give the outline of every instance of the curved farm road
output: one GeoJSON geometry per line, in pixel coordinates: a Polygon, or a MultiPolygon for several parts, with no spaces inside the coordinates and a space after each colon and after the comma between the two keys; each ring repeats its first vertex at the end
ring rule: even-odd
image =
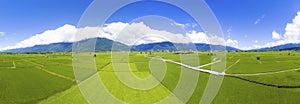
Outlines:
{"type": "MultiPolygon", "coordinates": [[[[183,66],[184,67],[194,70],[199,71],[206,73],[213,74],[213,75],[222,76],[226,75],[226,73],[224,72],[219,72],[211,70],[202,69],[197,67],[190,66],[183,63],[177,62],[172,60],[160,58],[153,58],[159,60],[166,62],[168,62],[183,66]]],[[[211,63],[215,63],[217,62],[213,62],[211,63]]],[[[211,65],[210,62],[209,64],[211,65]]]]}
{"type": "MultiPolygon", "coordinates": [[[[252,83],[261,85],[266,86],[280,88],[300,88],[300,86],[288,86],[282,85],[270,84],[256,81],[247,79],[246,78],[238,77],[241,76],[256,76],[261,75],[274,74],[287,72],[292,71],[300,70],[300,68],[285,70],[273,72],[267,72],[251,74],[227,74],[224,72],[220,72],[209,70],[204,69],[200,69],[200,68],[187,65],[182,63],[167,59],[159,58],[153,58],[159,60],[166,62],[174,63],[175,64],[180,65],[189,69],[190,69],[206,73],[218,76],[225,76],[239,79],[245,81],[250,82],[252,83]]],[[[230,66],[232,66],[238,63],[240,61],[238,60],[232,65],[230,66]]],[[[207,64],[209,65],[217,63],[218,62],[214,62],[207,64]]]]}

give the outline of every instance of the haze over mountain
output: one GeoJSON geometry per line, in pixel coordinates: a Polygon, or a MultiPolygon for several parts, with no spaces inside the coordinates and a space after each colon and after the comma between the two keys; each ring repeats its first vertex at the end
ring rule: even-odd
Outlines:
{"type": "MultiPolygon", "coordinates": [[[[151,50],[156,51],[163,51],[161,50],[168,51],[188,50],[199,51],[210,51],[213,46],[213,49],[225,49],[225,47],[227,51],[241,51],[241,49],[229,46],[214,45],[203,43],[182,43],[162,42],[156,42],[152,43],[129,46],[119,42],[104,38],[89,38],[91,39],[87,39],[77,42],[82,44],[91,41],[95,41],[94,39],[96,39],[95,52],[103,52],[112,51],[112,47],[114,44],[114,51],[130,51],[128,50],[135,51],[147,51],[151,50]]],[[[7,50],[1,51],[4,52],[71,52],[72,50],[73,42],[58,42],[60,43],[55,43],[43,45],[36,45],[32,47],[20,48],[7,50]]],[[[283,51],[296,50],[300,50],[300,43],[290,43],[288,44],[280,45],[272,47],[261,48],[257,49],[247,50],[248,51],[283,51]]],[[[84,51],[84,49],[81,50],[84,51]]]]}
{"type": "Polygon", "coordinates": [[[174,51],[181,50],[185,50],[202,51],[210,51],[211,49],[216,50],[216,49],[220,50],[225,49],[229,51],[236,51],[241,50],[236,48],[228,46],[214,45],[202,43],[179,43],[163,42],[160,42],[156,43],[142,44],[134,46],[133,45],[133,49],[135,49],[139,51],[143,51],[152,50],[156,51],[165,50],[174,51]]]}
{"type": "MultiPolygon", "coordinates": [[[[38,45],[31,47],[24,48],[20,48],[8,50],[2,51],[5,52],[71,52],[72,50],[73,43],[69,42],[68,43],[64,42],[59,42],[61,43],[56,43],[44,45],[38,45]]],[[[107,51],[111,51],[111,49],[112,45],[117,46],[118,49],[123,50],[130,49],[130,47],[121,43],[117,42],[115,42],[111,40],[104,38],[90,38],[92,39],[88,39],[77,42],[75,43],[84,44],[93,41],[93,42],[96,41],[95,50],[96,51],[102,52],[107,51]],[[94,40],[95,39],[97,40],[94,40]]],[[[85,51],[83,48],[81,51],[85,51]]],[[[91,48],[93,48],[92,46],[91,48]]]]}
{"type": "MultiPolygon", "coordinates": [[[[80,43],[84,44],[89,41],[93,41],[93,39],[96,39],[95,51],[98,52],[112,51],[113,44],[115,48],[114,51],[126,51],[130,50],[137,51],[147,51],[152,50],[156,51],[167,50],[171,51],[182,50],[187,50],[208,51],[213,47],[215,48],[213,49],[221,48],[225,49],[225,47],[220,45],[213,45],[202,43],[195,43],[197,44],[189,43],[177,43],[165,42],[161,42],[145,44],[130,46],[104,38],[90,38],[92,39],[88,39],[80,41],[75,44],[80,43]]],[[[2,52],[71,52],[72,50],[73,43],[69,42],[70,43],[62,42],[60,43],[56,43],[45,45],[38,45],[31,47],[6,50],[2,52]]],[[[233,48],[235,47],[226,46],[227,51],[237,51],[241,49],[233,48]]],[[[84,49],[81,50],[84,51],[84,49]]]]}
{"type": "Polygon", "coordinates": [[[294,51],[299,50],[300,50],[300,43],[288,43],[290,44],[285,44],[276,46],[263,48],[250,50],[251,51],[287,51],[296,50],[294,51]]]}

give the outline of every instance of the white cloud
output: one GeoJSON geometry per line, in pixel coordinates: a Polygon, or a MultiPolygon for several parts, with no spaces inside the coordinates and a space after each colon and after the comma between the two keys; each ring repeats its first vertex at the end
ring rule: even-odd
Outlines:
{"type": "Polygon", "coordinates": [[[188,33],[186,33],[186,37],[187,35],[191,40],[193,43],[210,43],[209,38],[204,32],[201,32],[191,31],[188,33]]]}
{"type": "Polygon", "coordinates": [[[0,32],[0,35],[1,37],[5,35],[5,32],[0,32]]]}
{"type": "Polygon", "coordinates": [[[110,24],[111,27],[119,28],[123,28],[123,30],[121,29],[115,29],[115,31],[103,31],[109,34],[112,34],[113,40],[121,42],[125,44],[130,45],[141,44],[141,41],[143,44],[148,43],[159,42],[166,41],[170,41],[176,43],[186,43],[190,42],[199,43],[208,43],[207,39],[208,39],[207,35],[201,32],[192,31],[188,33],[184,34],[176,34],[166,31],[162,31],[153,29],[141,22],[139,23],[130,23],[132,24],[122,23],[127,25],[117,26],[112,26],[117,24],[110,24]],[[116,37],[117,34],[121,34],[117,36],[116,37]],[[134,43],[137,42],[138,40],[138,43],[134,43]]]}
{"type": "Polygon", "coordinates": [[[283,36],[281,36],[275,31],[272,32],[272,34],[273,40],[274,38],[276,39],[280,39],[274,42],[269,42],[262,46],[263,47],[270,47],[284,44],[291,43],[299,43],[300,41],[300,12],[297,12],[297,15],[296,15],[291,23],[287,23],[286,27],[285,28],[285,32],[283,36]],[[274,36],[275,34],[275,38],[274,36]],[[278,36],[279,35],[279,38],[278,36]]]}
{"type": "MultiPolygon", "coordinates": [[[[36,35],[22,41],[13,46],[6,47],[2,50],[8,49],[21,48],[28,47],[36,45],[47,44],[61,42],[72,42],[94,37],[99,37],[106,38],[123,43],[127,45],[132,45],[149,43],[158,42],[168,41],[176,43],[204,43],[218,45],[225,45],[225,41],[222,37],[214,36],[209,36],[203,32],[190,31],[184,34],[177,34],[166,31],[153,29],[142,22],[138,23],[130,23],[117,22],[113,23],[107,24],[101,27],[89,27],[77,28],[74,26],[67,24],[63,26],[56,29],[46,31],[40,34],[36,34],[36,35]]],[[[232,41],[229,45],[237,46],[236,41],[232,41]]]]}
{"type": "Polygon", "coordinates": [[[182,28],[184,28],[189,25],[187,24],[182,24],[174,22],[170,25],[175,25],[181,27],[182,28]]]}
{"type": "Polygon", "coordinates": [[[194,28],[198,26],[198,24],[194,23],[188,23],[184,24],[185,26],[186,28],[186,26],[194,28]]]}
{"type": "Polygon", "coordinates": [[[177,34],[166,31],[152,29],[152,28],[146,25],[142,22],[138,23],[131,23],[131,24],[119,22],[115,23],[107,24],[105,28],[104,26],[100,34],[100,36],[114,40],[128,45],[144,44],[149,43],[157,42],[170,41],[176,43],[187,43],[191,42],[193,43],[222,44],[222,42],[221,42],[223,38],[221,38],[214,36],[209,36],[207,35],[203,32],[189,31],[188,33],[182,34],[177,34]],[[212,38],[218,38],[220,39],[210,39],[212,38]]]}
{"type": "MultiPolygon", "coordinates": [[[[76,31],[73,35],[74,39],[72,39],[72,42],[77,41],[79,41],[85,39],[96,37],[100,37],[99,34],[101,33],[100,29],[101,31],[101,27],[84,27],[82,28],[76,28],[78,29],[74,28],[77,30],[77,34],[76,31]]],[[[108,38],[110,39],[111,37],[107,35],[107,39],[108,38]]],[[[102,34],[105,35],[107,34],[102,34]]]]}
{"type": "Polygon", "coordinates": [[[258,40],[255,40],[252,42],[257,43],[258,43],[258,40]]]}
{"type": "Polygon", "coordinates": [[[227,28],[227,34],[230,35],[231,35],[232,30],[231,26],[228,30],[227,28]]]}
{"type": "Polygon", "coordinates": [[[294,43],[299,42],[300,30],[300,12],[298,12],[296,17],[293,19],[292,23],[289,23],[287,24],[285,29],[284,40],[287,41],[294,43]]]}
{"type": "Polygon", "coordinates": [[[265,15],[263,15],[257,19],[254,23],[255,25],[260,23],[265,17],[265,15]]]}
{"type": "Polygon", "coordinates": [[[255,25],[259,23],[261,20],[260,18],[258,19],[254,22],[255,25]]]}
{"type": "Polygon", "coordinates": [[[228,39],[226,42],[227,46],[229,46],[233,47],[238,48],[238,41],[236,40],[228,39]]]}
{"type": "Polygon", "coordinates": [[[277,39],[277,40],[281,38],[280,34],[278,33],[274,30],[272,33],[272,39],[277,39]]]}
{"type": "Polygon", "coordinates": [[[75,26],[69,25],[67,24],[63,26],[54,30],[48,30],[40,34],[36,34],[36,35],[22,41],[13,46],[9,46],[4,48],[3,50],[8,49],[21,48],[28,47],[36,45],[47,44],[59,42],[71,42],[75,39],[73,37],[76,32],[76,30],[75,26]]]}
{"type": "Polygon", "coordinates": [[[268,42],[264,43],[266,44],[259,45],[255,45],[244,49],[254,49],[267,47],[271,47],[275,46],[280,45],[291,43],[300,43],[300,11],[296,13],[298,14],[296,15],[291,23],[287,23],[287,24],[285,28],[285,33],[282,35],[281,35],[274,30],[272,33],[272,39],[276,39],[276,41],[268,42]]]}

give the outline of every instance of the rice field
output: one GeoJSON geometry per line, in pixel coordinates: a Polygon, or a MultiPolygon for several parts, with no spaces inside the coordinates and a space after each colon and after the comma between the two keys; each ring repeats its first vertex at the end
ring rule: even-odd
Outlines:
{"type": "MultiPolygon", "coordinates": [[[[110,53],[101,52],[96,54],[95,60],[97,71],[91,78],[87,78],[83,80],[77,80],[74,75],[72,61],[72,53],[61,53],[27,54],[23,53],[17,54],[0,54],[0,104],[30,103],[55,104],[84,104],[92,102],[85,99],[84,95],[80,91],[80,87],[94,78],[101,79],[103,86],[99,91],[107,92],[121,103],[140,104],[150,104],[158,102],[165,103],[164,101],[175,103],[187,103],[192,104],[199,103],[205,91],[210,76],[219,77],[224,78],[220,88],[212,103],[219,104],[238,104],[243,103],[247,104],[260,103],[280,104],[285,103],[295,103],[299,102],[300,88],[288,88],[269,86],[266,85],[287,86],[300,86],[300,70],[296,70],[300,67],[300,52],[228,52],[226,55],[226,76],[216,76],[187,68],[173,63],[154,60],[150,57],[158,57],[184,63],[193,67],[202,66],[203,69],[210,70],[213,65],[207,65],[214,61],[209,52],[200,52],[186,55],[162,52],[154,52],[150,55],[145,53],[135,52],[129,53],[128,59],[124,60],[124,58],[113,59],[110,53]],[[177,90],[178,85],[183,85],[182,89],[191,86],[195,86],[195,90],[187,89],[177,90]],[[188,81],[180,81],[184,79],[188,80],[191,78],[197,78],[196,83],[188,81]],[[187,76],[183,77],[180,75],[187,72],[187,76]],[[142,81],[152,82],[150,84],[142,81]],[[263,84],[253,83],[258,82],[263,84]],[[197,58],[200,60],[193,60],[197,58]]],[[[100,100],[102,98],[94,98],[100,100]]]]}

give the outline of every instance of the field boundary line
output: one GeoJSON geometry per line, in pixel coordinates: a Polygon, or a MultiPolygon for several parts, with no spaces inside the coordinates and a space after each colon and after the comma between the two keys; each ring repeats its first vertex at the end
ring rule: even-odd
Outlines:
{"type": "Polygon", "coordinates": [[[289,86],[283,85],[273,84],[262,82],[257,81],[244,78],[238,76],[226,75],[229,77],[235,78],[245,81],[256,84],[270,87],[280,88],[284,88],[291,89],[300,88],[300,86],[289,86]]]}
{"type": "Polygon", "coordinates": [[[240,62],[240,59],[237,60],[237,61],[228,67],[226,68],[224,72],[231,68],[235,65],[240,62]]]}
{"type": "Polygon", "coordinates": [[[160,58],[153,58],[159,60],[166,62],[174,63],[175,64],[180,65],[189,69],[190,69],[202,72],[215,75],[218,76],[224,76],[227,74],[224,72],[219,72],[211,70],[203,69],[191,66],[178,62],[172,60],[160,58]]]}
{"type": "Polygon", "coordinates": [[[13,61],[13,68],[16,68],[15,61],[13,61]]]}
{"type": "MultiPolygon", "coordinates": [[[[9,67],[0,67],[0,68],[4,68],[15,69],[16,68],[15,61],[12,61],[13,66],[9,67]]],[[[12,62],[10,61],[0,61],[3,62],[12,62]]]]}
{"type": "MultiPolygon", "coordinates": [[[[166,87],[163,83],[160,82],[156,77],[153,76],[153,78],[158,82],[160,83],[161,86],[167,90],[170,93],[166,98],[168,98],[170,95],[172,95],[177,98],[182,104],[185,104],[179,99],[179,97],[176,96],[171,90],[166,87]]],[[[152,74],[150,74],[152,76],[152,74]]],[[[161,100],[159,102],[161,102],[161,100]]],[[[163,99],[162,99],[163,100],[163,99]]]]}
{"type": "Polygon", "coordinates": [[[211,65],[221,62],[221,60],[218,60],[216,61],[202,65],[197,67],[198,68],[200,68],[211,65]]]}
{"type": "Polygon", "coordinates": [[[15,69],[17,67],[0,67],[1,68],[6,68],[11,69],[15,69]]]}
{"type": "Polygon", "coordinates": [[[268,72],[255,73],[249,74],[228,74],[226,75],[237,76],[255,76],[264,75],[275,74],[287,72],[300,70],[300,68],[293,68],[295,69],[290,69],[278,71],[268,72]]]}
{"type": "Polygon", "coordinates": [[[68,88],[67,89],[60,92],[58,92],[44,99],[39,100],[37,104],[41,104],[49,101],[57,96],[62,95],[60,94],[64,94],[65,96],[65,92],[72,89],[72,88],[77,87],[79,86],[76,84],[74,85],[73,85],[68,88]]]}
{"type": "Polygon", "coordinates": [[[43,67],[44,67],[44,65],[34,62],[24,59],[23,60],[31,63],[38,66],[43,67]]]}
{"type": "Polygon", "coordinates": [[[10,61],[0,61],[1,62],[12,62],[10,61]]]}
{"type": "Polygon", "coordinates": [[[107,63],[99,68],[99,69],[96,70],[98,71],[102,71],[102,69],[103,69],[112,63],[110,62],[107,63]]]}
{"type": "Polygon", "coordinates": [[[37,68],[51,75],[61,78],[72,81],[73,82],[77,82],[77,80],[71,78],[57,73],[50,71],[44,68],[44,65],[37,63],[27,60],[24,59],[24,61],[30,62],[31,63],[35,65],[36,65],[40,66],[37,68]]]}
{"type": "MultiPolygon", "coordinates": [[[[102,70],[98,70],[97,68],[96,72],[87,77],[80,81],[81,80],[77,80],[77,85],[82,83],[84,81],[89,79],[93,77],[95,75],[100,73],[98,72],[104,72],[102,70]]],[[[111,62],[108,62],[110,63],[104,66],[101,66],[104,68],[111,64],[111,62]]]]}
{"type": "Polygon", "coordinates": [[[43,68],[40,67],[39,69],[51,75],[61,78],[75,82],[77,81],[73,79],[72,78],[61,75],[54,72],[52,72],[43,68]]]}
{"type": "MultiPolygon", "coordinates": [[[[173,95],[175,97],[183,104],[183,103],[175,94],[162,83],[160,82],[160,85],[164,88],[170,93],[166,98],[167,98],[171,95],[173,95]]],[[[154,77],[156,81],[158,81],[159,82],[155,77],[154,77]]],[[[158,102],[162,102],[160,101],[164,99],[162,99],[158,102]]]]}
{"type": "MultiPolygon", "coordinates": [[[[187,68],[194,70],[201,71],[199,72],[204,72],[210,74],[212,74],[218,76],[223,76],[235,78],[245,81],[256,84],[266,86],[278,88],[300,88],[300,86],[288,86],[282,85],[270,84],[256,81],[247,79],[245,78],[239,77],[242,76],[259,75],[273,74],[287,72],[291,71],[295,71],[300,70],[300,68],[291,69],[287,70],[285,70],[274,72],[267,72],[252,74],[227,74],[224,72],[222,72],[222,73],[210,70],[201,69],[196,67],[194,67],[178,62],[174,61],[161,58],[158,58],[154,57],[154,59],[156,59],[161,60],[165,62],[169,62],[180,65],[187,68]]],[[[236,62],[237,63],[238,63],[240,59],[236,62]]]]}

